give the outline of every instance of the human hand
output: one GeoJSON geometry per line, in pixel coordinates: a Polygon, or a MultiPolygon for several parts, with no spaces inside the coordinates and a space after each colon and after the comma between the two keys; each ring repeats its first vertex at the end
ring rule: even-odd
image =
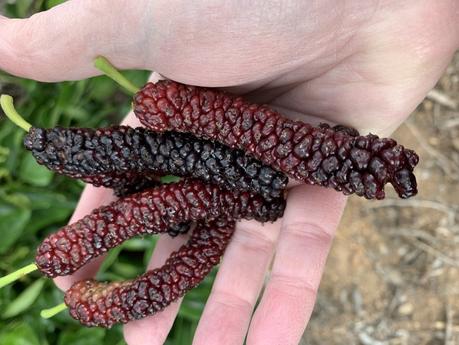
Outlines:
{"type": "MultiPolygon", "coordinates": [[[[38,14],[27,20],[10,20],[0,17],[0,68],[17,75],[44,81],[80,79],[97,74],[91,63],[97,55],[105,55],[119,68],[140,68],[154,70],[169,78],[189,84],[226,87],[233,92],[246,94],[253,101],[270,103],[288,116],[311,122],[328,121],[357,127],[362,133],[390,134],[416,106],[438,79],[459,44],[459,5],[455,0],[359,1],[347,2],[327,1],[221,2],[72,0],[47,12],[38,14]]],[[[346,199],[335,191],[302,185],[291,188],[284,218],[276,223],[263,226],[253,222],[241,222],[226,253],[194,339],[195,344],[241,344],[247,331],[249,344],[297,344],[311,313],[326,257],[346,199]],[[252,312],[274,251],[275,258],[261,302],[252,318],[252,312]]],[[[175,303],[160,314],[125,325],[125,335],[129,344],[163,344],[179,306],[175,303]]],[[[94,208],[111,200],[111,191],[87,186],[72,221],[80,218],[94,208]]],[[[161,238],[149,267],[156,267],[180,244],[178,239],[161,238]]],[[[61,288],[67,288],[72,282],[94,275],[101,260],[97,260],[71,276],[55,280],[61,288]]],[[[128,119],[130,124],[139,125],[131,115],[128,119]]]]}

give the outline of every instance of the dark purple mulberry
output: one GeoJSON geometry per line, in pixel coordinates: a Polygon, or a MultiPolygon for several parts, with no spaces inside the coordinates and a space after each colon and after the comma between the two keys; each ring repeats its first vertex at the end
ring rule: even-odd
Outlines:
{"type": "Polygon", "coordinates": [[[267,199],[281,197],[289,179],[282,173],[253,159],[240,150],[233,150],[221,144],[199,139],[189,134],[175,133],[156,133],[143,128],[133,128],[121,126],[100,129],[64,128],[42,129],[33,127],[24,139],[25,147],[32,152],[38,163],[46,166],[50,169],[73,178],[78,178],[95,185],[113,188],[121,193],[132,190],[139,184],[139,189],[150,180],[154,181],[154,175],[171,174],[179,176],[199,178],[204,181],[217,184],[233,190],[245,190],[260,194],[267,199]]]}
{"type": "Polygon", "coordinates": [[[381,199],[385,196],[384,185],[390,181],[400,197],[407,198],[417,193],[416,179],[412,172],[419,160],[415,152],[407,149],[388,138],[380,138],[374,135],[359,136],[357,131],[340,126],[330,127],[326,125],[315,127],[309,124],[287,119],[265,105],[251,104],[241,98],[220,91],[180,84],[169,79],[155,83],[148,83],[134,96],[134,112],[144,125],[156,131],[170,131],[189,132],[199,137],[217,141],[233,148],[241,149],[254,157],[294,178],[304,182],[333,188],[346,194],[356,193],[369,199],[381,199]]]}
{"type": "Polygon", "coordinates": [[[285,205],[285,200],[281,198],[268,201],[259,195],[246,192],[229,191],[215,185],[206,184],[199,180],[185,180],[175,183],[165,185],[120,199],[108,205],[99,208],[75,223],[66,226],[47,237],[37,249],[36,262],[38,267],[45,275],[52,277],[71,274],[92,259],[117,246],[124,241],[137,235],[163,233],[176,226],[180,229],[186,223],[202,220],[210,221],[221,217],[232,220],[247,219],[255,219],[262,222],[273,221],[282,216],[285,205]]]}
{"type": "Polygon", "coordinates": [[[88,280],[75,283],[65,294],[65,303],[69,307],[70,315],[84,325],[91,326],[111,327],[114,323],[125,323],[131,320],[140,319],[162,310],[171,303],[181,297],[189,290],[198,285],[216,264],[218,264],[234,231],[234,221],[227,221],[220,219],[209,223],[199,222],[188,243],[172,254],[163,267],[148,272],[131,281],[103,283],[92,280],[88,280]]]}

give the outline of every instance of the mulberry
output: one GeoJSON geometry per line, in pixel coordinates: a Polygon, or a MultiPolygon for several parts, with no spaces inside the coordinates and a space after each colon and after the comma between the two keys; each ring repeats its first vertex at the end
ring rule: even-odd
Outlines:
{"type": "Polygon", "coordinates": [[[35,262],[40,270],[49,277],[71,274],[92,259],[136,235],[164,233],[170,228],[176,226],[176,230],[183,229],[184,223],[202,220],[211,221],[222,217],[229,220],[250,219],[255,219],[261,222],[273,221],[282,216],[285,206],[285,200],[281,198],[268,201],[259,195],[246,192],[229,191],[214,185],[205,184],[199,180],[185,180],[178,183],[168,184],[120,199],[107,206],[100,207],[77,222],[67,226],[48,236],[38,248],[35,262]]]}
{"type": "Polygon", "coordinates": [[[194,86],[183,85],[173,81],[166,80],[155,83],[148,83],[134,96],[134,112],[141,122],[149,128],[158,131],[170,131],[189,132],[199,137],[217,141],[231,147],[240,149],[289,176],[304,182],[333,188],[346,194],[354,193],[369,199],[381,199],[385,197],[384,186],[388,181],[392,184],[400,197],[407,198],[417,194],[416,178],[412,172],[418,161],[418,157],[414,151],[405,148],[392,139],[379,137],[371,134],[362,137],[357,132],[339,126],[333,129],[326,126],[313,127],[312,125],[284,118],[279,113],[265,105],[251,104],[243,99],[223,92],[194,86]]]}
{"type": "MultiPolygon", "coordinates": [[[[127,196],[153,188],[158,187],[162,183],[156,179],[151,180],[145,177],[138,176],[138,179],[131,180],[127,181],[126,180],[124,184],[120,184],[114,191],[115,195],[119,197],[123,197],[127,196]]],[[[170,224],[167,232],[169,236],[174,237],[185,234],[190,230],[191,224],[187,222],[183,223],[175,224],[170,224]]]]}
{"type": "Polygon", "coordinates": [[[165,174],[198,178],[206,182],[214,183],[233,190],[243,190],[257,193],[268,199],[281,197],[289,179],[286,176],[250,157],[240,150],[233,150],[221,144],[195,138],[189,134],[173,133],[155,133],[143,128],[133,128],[122,126],[115,126],[101,129],[59,128],[48,129],[31,128],[24,140],[25,147],[30,150],[37,161],[52,170],[70,177],[80,179],[98,186],[113,188],[122,194],[138,185],[149,184],[149,179],[154,181],[154,175],[165,174]]]}
{"type": "Polygon", "coordinates": [[[234,231],[235,222],[221,219],[207,223],[199,222],[188,243],[172,254],[163,267],[150,271],[131,281],[103,283],[92,280],[87,280],[75,283],[65,294],[65,303],[69,307],[70,315],[84,325],[93,326],[111,327],[114,323],[125,323],[131,320],[140,319],[160,311],[183,295],[189,290],[198,285],[216,264],[218,264],[234,231]]]}

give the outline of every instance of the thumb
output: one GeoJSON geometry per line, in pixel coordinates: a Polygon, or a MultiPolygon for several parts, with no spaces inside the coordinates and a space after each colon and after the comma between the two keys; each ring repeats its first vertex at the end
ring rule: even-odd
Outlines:
{"type": "Polygon", "coordinates": [[[76,80],[99,74],[93,66],[93,59],[99,55],[104,55],[121,68],[145,68],[139,64],[147,59],[141,55],[145,50],[142,46],[146,41],[144,25],[148,19],[148,1],[106,0],[71,0],[44,12],[38,13],[27,19],[10,19],[0,16],[0,69],[15,75],[32,79],[51,82],[66,80],[76,80]]]}

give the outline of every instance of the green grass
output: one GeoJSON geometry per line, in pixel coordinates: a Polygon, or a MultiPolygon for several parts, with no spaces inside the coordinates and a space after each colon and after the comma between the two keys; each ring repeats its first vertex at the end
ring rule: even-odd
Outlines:
{"type": "MultiPolygon", "coordinates": [[[[0,276],[5,275],[33,261],[35,249],[44,237],[65,224],[71,215],[84,184],[56,175],[37,165],[31,155],[22,146],[24,131],[14,125],[1,114],[0,129],[0,276]]],[[[97,127],[119,122],[129,110],[131,100],[107,77],[99,77],[81,81],[50,84],[17,78],[0,72],[0,92],[14,95],[16,108],[32,125],[45,127],[64,126],[97,127]]],[[[37,271],[0,290],[0,345],[44,345],[48,344],[77,345],[124,344],[121,327],[117,326],[109,330],[82,327],[64,312],[48,320],[40,318],[40,310],[62,303],[63,295],[49,279],[42,278],[37,271]]],[[[111,252],[98,274],[99,279],[116,280],[130,278],[142,273],[156,242],[154,238],[132,240],[111,252]]],[[[215,274],[213,273],[196,289],[192,290],[186,297],[167,343],[176,345],[191,344],[193,334],[207,298],[215,274]]],[[[10,17],[23,17],[58,4],[60,0],[35,1],[29,0],[9,2],[0,9],[10,17]]],[[[124,74],[137,85],[142,85],[147,77],[147,72],[129,71],[124,74]]]]}

